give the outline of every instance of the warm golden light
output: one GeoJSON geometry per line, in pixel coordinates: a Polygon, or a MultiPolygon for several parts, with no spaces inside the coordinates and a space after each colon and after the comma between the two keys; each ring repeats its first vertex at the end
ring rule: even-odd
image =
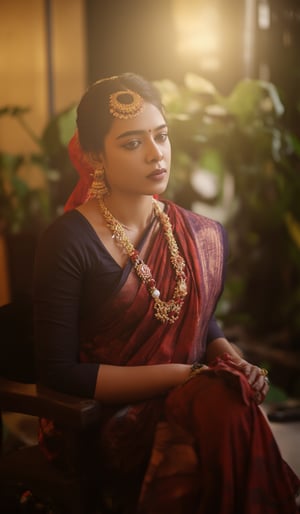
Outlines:
{"type": "Polygon", "coordinates": [[[177,44],[178,54],[183,57],[197,57],[209,66],[215,67],[218,63],[217,56],[220,50],[220,41],[219,34],[221,33],[220,26],[220,14],[216,6],[203,4],[198,0],[191,0],[187,2],[184,0],[173,0],[173,9],[174,23],[178,35],[177,44]]]}

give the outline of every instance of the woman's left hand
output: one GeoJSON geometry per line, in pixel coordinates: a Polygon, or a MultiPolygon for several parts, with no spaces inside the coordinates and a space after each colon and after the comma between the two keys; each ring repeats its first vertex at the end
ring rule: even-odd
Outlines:
{"type": "Polygon", "coordinates": [[[231,363],[234,367],[242,372],[246,376],[249,383],[254,392],[254,398],[257,404],[261,404],[264,400],[269,390],[269,381],[267,377],[268,372],[264,369],[250,363],[243,359],[239,361],[232,360],[231,363]]]}

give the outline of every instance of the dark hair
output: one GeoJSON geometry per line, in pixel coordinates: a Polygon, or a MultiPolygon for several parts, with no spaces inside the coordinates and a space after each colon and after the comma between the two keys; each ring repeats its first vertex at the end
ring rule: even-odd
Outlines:
{"type": "Polygon", "coordinates": [[[104,139],[112,124],[113,118],[109,111],[109,96],[113,93],[123,90],[130,89],[138,94],[147,102],[156,106],[164,116],[163,106],[162,106],[160,94],[153,84],[137,74],[131,73],[125,73],[108,79],[103,79],[96,82],[90,86],[83,96],[77,108],[77,123],[80,145],[85,152],[97,153],[103,149],[103,145],[104,139]]]}

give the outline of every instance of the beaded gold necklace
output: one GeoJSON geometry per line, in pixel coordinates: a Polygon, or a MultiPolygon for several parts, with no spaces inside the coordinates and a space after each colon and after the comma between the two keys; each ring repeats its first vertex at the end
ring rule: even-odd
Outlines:
{"type": "Polygon", "coordinates": [[[187,289],[184,258],[179,254],[179,250],[172,231],[172,227],[168,215],[162,211],[157,201],[153,199],[153,206],[154,214],[159,220],[164,232],[170,254],[170,260],[176,276],[176,284],[172,298],[167,301],[160,300],[160,291],[158,290],[150,269],[141,258],[138,252],[128,238],[121,223],[116,219],[106,207],[102,198],[99,198],[99,206],[104,219],[108,227],[112,233],[112,236],[129,257],[133,265],[135,271],[141,282],[145,284],[150,295],[153,299],[154,303],[154,315],[160,322],[173,324],[178,319],[182,306],[184,302],[184,298],[187,294],[187,289]]]}

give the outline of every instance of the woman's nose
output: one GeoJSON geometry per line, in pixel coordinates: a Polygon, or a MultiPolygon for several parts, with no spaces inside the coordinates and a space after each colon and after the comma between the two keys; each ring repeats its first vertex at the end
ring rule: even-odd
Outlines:
{"type": "Polygon", "coordinates": [[[163,157],[163,153],[159,145],[154,141],[149,141],[149,143],[147,147],[147,159],[149,162],[156,161],[154,162],[159,162],[163,157]]]}

